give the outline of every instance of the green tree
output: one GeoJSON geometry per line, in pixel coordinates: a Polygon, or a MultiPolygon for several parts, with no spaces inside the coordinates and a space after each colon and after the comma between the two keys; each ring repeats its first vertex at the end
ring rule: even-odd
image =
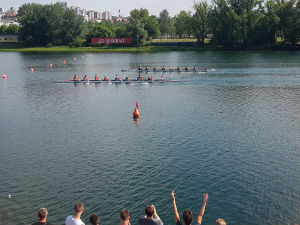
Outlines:
{"type": "Polygon", "coordinates": [[[18,34],[19,32],[19,26],[15,24],[10,24],[12,25],[7,26],[5,30],[5,33],[8,34],[18,34]]]}
{"type": "Polygon", "coordinates": [[[202,2],[200,2],[196,3],[195,1],[194,6],[195,12],[193,16],[192,17],[192,29],[194,34],[197,39],[198,44],[204,44],[204,41],[206,36],[208,32],[208,23],[209,11],[209,7],[206,1],[202,2]]]}
{"type": "Polygon", "coordinates": [[[212,3],[212,7],[209,14],[209,25],[211,29],[212,35],[212,43],[225,45],[230,46],[235,43],[237,43],[239,38],[238,34],[239,26],[239,17],[229,5],[227,1],[228,0],[213,0],[212,3]]]}
{"type": "Polygon", "coordinates": [[[143,24],[138,20],[134,20],[129,23],[127,28],[131,38],[132,38],[133,43],[135,43],[137,47],[143,46],[145,44],[147,37],[148,39],[148,34],[146,30],[144,28],[144,24],[143,24]]]}
{"type": "Polygon", "coordinates": [[[181,11],[175,18],[175,24],[174,22],[175,30],[176,34],[180,36],[180,38],[184,35],[189,36],[191,33],[191,12],[181,11]]]}
{"type": "Polygon", "coordinates": [[[169,17],[169,13],[166,8],[165,10],[164,8],[164,10],[160,12],[158,20],[159,25],[161,34],[164,36],[165,36],[172,33],[172,31],[173,27],[172,29],[173,24],[170,15],[169,17]]]}
{"type": "Polygon", "coordinates": [[[20,38],[26,42],[32,45],[62,44],[66,44],[73,40],[82,35],[83,20],[81,17],[77,18],[74,11],[69,10],[65,10],[58,4],[52,5],[43,5],[32,3],[34,4],[25,4],[20,7],[18,13],[18,20],[20,24],[20,38]]]}
{"type": "MultiPolygon", "coordinates": [[[[143,28],[147,33],[147,38],[150,37],[157,37],[160,33],[159,29],[159,25],[156,17],[154,16],[149,16],[149,13],[147,9],[142,8],[140,9],[135,9],[130,12],[129,22],[129,26],[130,28],[135,27],[139,27],[141,32],[143,28]]],[[[140,35],[143,36],[145,35],[140,35]]]]}

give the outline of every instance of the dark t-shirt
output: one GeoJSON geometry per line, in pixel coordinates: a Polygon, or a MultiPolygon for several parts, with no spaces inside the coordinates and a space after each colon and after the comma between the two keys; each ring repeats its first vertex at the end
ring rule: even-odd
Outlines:
{"type": "Polygon", "coordinates": [[[37,222],[32,224],[33,225],[53,225],[51,224],[50,224],[46,222],[47,223],[41,222],[37,222]]]}
{"type": "MultiPolygon", "coordinates": [[[[179,221],[175,224],[177,225],[181,225],[183,224],[179,221]]],[[[202,225],[200,223],[196,223],[195,225],[202,225]]]]}
{"type": "Polygon", "coordinates": [[[140,218],[139,220],[139,224],[142,225],[163,225],[162,221],[158,219],[155,219],[149,220],[145,218],[140,218]]]}

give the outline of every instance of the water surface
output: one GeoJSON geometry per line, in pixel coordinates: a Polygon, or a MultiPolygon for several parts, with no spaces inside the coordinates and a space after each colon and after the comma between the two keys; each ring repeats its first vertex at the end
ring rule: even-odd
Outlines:
{"type": "Polygon", "coordinates": [[[138,217],[142,216],[147,203],[155,204],[159,215],[165,224],[175,224],[170,193],[174,188],[180,216],[185,208],[193,209],[195,219],[202,205],[202,193],[209,192],[209,199],[202,224],[214,224],[217,218],[223,218],[230,224],[299,224],[300,214],[300,163],[299,158],[300,104],[299,100],[300,62],[299,52],[257,51],[241,52],[206,51],[202,52],[182,52],[135,54],[120,53],[74,54],[0,53],[0,74],[7,74],[7,80],[0,80],[0,224],[30,224],[36,221],[37,208],[46,207],[49,211],[49,223],[62,224],[71,212],[75,201],[84,201],[86,210],[82,218],[87,225],[90,213],[98,213],[103,225],[119,224],[119,211],[125,207],[131,211],[132,224],[137,224],[138,217]],[[124,77],[129,74],[133,78],[137,76],[135,69],[139,66],[188,66],[208,67],[208,73],[150,73],[155,77],[181,81],[174,83],[152,84],[59,84],[52,81],[71,79],[75,73],[82,77],[86,73],[91,79],[97,72],[102,78],[105,74],[112,78],[116,73],[124,77]],[[139,102],[141,117],[137,122],[131,119],[136,100],[139,102]],[[48,68],[51,62],[54,69],[48,68]],[[121,73],[122,68],[129,72],[121,73]],[[66,59],[66,66],[61,62],[66,59]],[[35,72],[28,71],[33,67],[35,72]]]}

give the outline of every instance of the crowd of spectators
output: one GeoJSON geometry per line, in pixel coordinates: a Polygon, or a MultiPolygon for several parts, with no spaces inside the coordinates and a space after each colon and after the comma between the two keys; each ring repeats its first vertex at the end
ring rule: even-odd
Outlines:
{"type": "MultiPolygon", "coordinates": [[[[156,209],[154,205],[147,205],[145,209],[145,216],[138,219],[138,225],[163,225],[162,221],[158,215],[156,209]]],[[[81,220],[81,216],[84,211],[84,204],[80,202],[76,202],[74,209],[74,214],[70,215],[66,218],[65,225],[85,225],[85,223],[81,220]]],[[[38,210],[38,215],[39,221],[31,225],[53,225],[47,222],[48,212],[46,208],[42,208],[38,210]]],[[[201,225],[205,210],[208,199],[208,194],[204,192],[203,197],[203,203],[200,211],[197,217],[197,221],[196,225],[201,225]]],[[[171,194],[176,225],[183,225],[180,218],[177,208],[174,189],[171,194]]],[[[125,209],[120,212],[120,225],[131,225],[130,220],[130,214],[128,210],[125,209]]],[[[192,225],[193,219],[193,215],[191,209],[185,209],[182,216],[185,225],[192,225]]],[[[89,224],[94,225],[100,225],[100,218],[95,214],[91,214],[90,217],[89,224]]],[[[216,225],[227,225],[224,219],[216,219],[216,225]]]]}

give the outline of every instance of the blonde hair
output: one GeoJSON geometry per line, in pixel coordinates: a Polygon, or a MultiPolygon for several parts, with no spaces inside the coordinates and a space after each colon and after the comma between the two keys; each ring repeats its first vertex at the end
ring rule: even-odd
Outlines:
{"type": "Polygon", "coordinates": [[[216,225],[227,225],[225,221],[226,220],[224,220],[220,218],[216,220],[216,225]]]}

